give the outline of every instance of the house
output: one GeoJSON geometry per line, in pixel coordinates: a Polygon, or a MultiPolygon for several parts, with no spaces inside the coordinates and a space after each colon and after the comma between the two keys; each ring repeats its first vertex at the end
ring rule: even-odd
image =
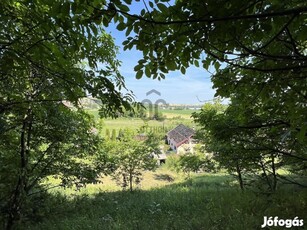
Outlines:
{"type": "Polygon", "coordinates": [[[182,145],[185,144],[191,144],[192,138],[195,133],[196,132],[192,129],[182,124],[181,124],[176,127],[168,132],[166,136],[166,140],[168,144],[169,144],[171,149],[177,152],[178,148],[182,145]]]}

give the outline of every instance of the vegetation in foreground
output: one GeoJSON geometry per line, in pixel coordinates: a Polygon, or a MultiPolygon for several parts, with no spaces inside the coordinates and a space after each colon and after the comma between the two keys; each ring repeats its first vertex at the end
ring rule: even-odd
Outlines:
{"type": "Polygon", "coordinates": [[[72,190],[57,190],[47,199],[44,210],[37,222],[22,227],[21,229],[64,229],[165,229],[250,229],[259,229],[263,221],[263,216],[276,216],[287,219],[297,217],[304,218],[307,214],[306,205],[307,195],[306,191],[294,186],[283,187],[276,193],[271,195],[249,191],[241,192],[237,183],[232,176],[217,174],[195,174],[188,180],[184,181],[182,177],[166,169],[160,168],[155,172],[146,174],[144,190],[137,190],[132,193],[120,191],[109,182],[101,185],[93,185],[76,192],[72,190]],[[155,188],[148,189],[152,183],[161,183],[155,188]]]}
{"type": "MultiPolygon", "coordinates": [[[[280,179],[277,170],[285,168],[297,176],[306,177],[307,110],[306,103],[306,5],[305,1],[229,1],[223,9],[215,0],[201,1],[177,1],[173,4],[165,4],[164,0],[152,2],[142,10],[138,16],[131,15],[132,1],[93,1],[91,5],[84,1],[32,1],[2,1],[0,12],[1,42],[0,63],[0,163],[0,211],[8,217],[6,229],[12,229],[15,224],[42,203],[33,197],[41,187],[40,181],[51,175],[60,175],[65,186],[74,183],[82,184],[95,179],[96,173],[92,167],[91,158],[99,149],[100,139],[92,133],[93,122],[80,108],[72,111],[62,104],[63,100],[77,106],[80,98],[90,95],[101,100],[100,115],[116,117],[123,111],[130,111],[133,98],[130,92],[124,95],[116,90],[125,88],[124,80],[118,71],[119,63],[116,59],[117,50],[111,37],[102,27],[114,22],[120,31],[125,30],[127,38],[123,44],[125,49],[136,48],[144,54],[134,69],[138,79],[144,75],[162,80],[169,71],[180,70],[183,76],[190,65],[201,66],[206,70],[215,69],[212,79],[217,96],[231,99],[227,110],[222,113],[206,106],[194,119],[202,128],[201,134],[207,151],[213,152],[220,165],[231,172],[236,173],[242,190],[246,190],[243,178],[247,176],[262,176],[270,188],[266,194],[277,193],[273,197],[280,197],[274,205],[265,198],[265,208],[249,199],[242,198],[241,192],[237,192],[231,197],[235,201],[246,202],[248,209],[237,208],[239,214],[235,215],[229,206],[233,201],[225,199],[226,208],[215,199],[212,206],[225,211],[226,219],[222,212],[209,209],[204,214],[195,207],[193,213],[200,213],[210,223],[192,224],[195,216],[186,216],[183,212],[194,206],[180,206],[170,226],[154,217],[148,220],[150,227],[197,228],[210,224],[211,228],[259,228],[257,223],[244,226],[246,218],[241,220],[252,208],[257,209],[249,216],[258,217],[272,208],[278,214],[282,209],[286,219],[306,206],[298,191],[291,202],[287,200],[294,193],[289,190],[284,194],[278,183],[280,179]],[[184,224],[189,217],[189,223],[184,224]]],[[[185,199],[175,192],[174,196],[158,195],[169,198],[182,197],[180,204],[185,205],[185,199]]],[[[129,224],[121,225],[117,224],[109,228],[129,228],[129,224]]],[[[66,210],[84,207],[72,204],[66,210]]],[[[191,192],[187,200],[199,196],[191,192]]],[[[203,218],[196,217],[195,223],[203,218]]],[[[176,186],[170,193],[177,191],[176,186]]],[[[79,215],[72,212],[75,218],[79,215]]]]}

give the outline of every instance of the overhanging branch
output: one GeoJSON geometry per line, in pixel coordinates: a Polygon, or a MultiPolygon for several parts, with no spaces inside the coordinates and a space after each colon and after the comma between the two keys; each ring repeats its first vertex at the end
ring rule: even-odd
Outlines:
{"type": "Polygon", "coordinates": [[[222,17],[216,17],[200,19],[179,20],[169,21],[157,21],[152,19],[148,19],[134,14],[130,14],[124,11],[117,9],[112,8],[112,10],[117,10],[115,11],[122,14],[122,15],[142,21],[158,25],[163,25],[184,24],[192,24],[201,22],[210,23],[225,21],[236,21],[240,20],[257,19],[263,19],[267,20],[268,18],[277,17],[282,17],[290,15],[298,15],[303,13],[307,13],[307,7],[305,6],[287,10],[275,12],[268,12],[259,14],[243,15],[238,15],[222,17]]]}

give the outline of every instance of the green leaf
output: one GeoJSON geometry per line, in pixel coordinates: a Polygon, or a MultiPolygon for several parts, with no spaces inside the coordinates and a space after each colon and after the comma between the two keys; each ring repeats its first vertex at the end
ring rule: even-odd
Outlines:
{"type": "Polygon", "coordinates": [[[197,67],[199,67],[199,64],[198,60],[194,60],[194,65],[197,67]]]}
{"type": "Polygon", "coordinates": [[[305,138],[306,140],[307,132],[307,124],[306,124],[302,126],[298,134],[298,140],[302,143],[304,143],[305,138]]]}
{"type": "Polygon", "coordinates": [[[123,23],[119,23],[116,28],[120,31],[123,31],[126,27],[127,26],[123,23]]]}
{"type": "Polygon", "coordinates": [[[64,14],[69,15],[70,11],[70,3],[69,2],[65,2],[62,7],[61,9],[63,13],[66,13],[64,14]]]}
{"type": "Polygon", "coordinates": [[[168,7],[165,5],[161,3],[158,3],[157,6],[158,8],[162,13],[168,10],[168,7]]]}
{"type": "Polygon", "coordinates": [[[206,58],[206,59],[202,61],[203,65],[203,69],[204,67],[206,70],[210,70],[209,69],[211,63],[211,60],[208,58],[206,58]]]}
{"type": "Polygon", "coordinates": [[[107,27],[109,25],[109,21],[108,17],[104,16],[103,15],[102,22],[105,27],[107,27]]]}
{"type": "Polygon", "coordinates": [[[140,64],[145,64],[147,61],[143,59],[141,59],[137,62],[140,64]]]}
{"type": "Polygon", "coordinates": [[[181,72],[184,76],[186,72],[186,69],[183,65],[180,69],[181,72]]]}
{"type": "Polygon", "coordinates": [[[125,3],[129,5],[132,3],[132,0],[124,0],[125,3]]]}
{"type": "Polygon", "coordinates": [[[128,26],[126,31],[125,34],[127,36],[129,36],[133,28],[132,26],[128,26]]]}
{"type": "Polygon", "coordinates": [[[118,18],[118,20],[120,23],[124,23],[124,17],[121,15],[119,15],[118,18]]]}
{"type": "Polygon", "coordinates": [[[136,79],[141,79],[143,75],[143,70],[139,70],[136,75],[136,79]]]}
{"type": "Polygon", "coordinates": [[[97,36],[98,35],[98,31],[96,26],[94,24],[91,28],[94,35],[97,36]]]}
{"type": "Polygon", "coordinates": [[[169,70],[175,70],[177,67],[176,63],[172,60],[171,60],[167,62],[166,65],[167,66],[169,70]]]}
{"type": "Polygon", "coordinates": [[[149,67],[147,65],[145,68],[145,75],[149,78],[151,76],[151,72],[149,67]]]}
{"type": "Polygon", "coordinates": [[[214,64],[214,66],[216,70],[217,71],[218,71],[221,65],[217,60],[214,64]]]}
{"type": "Polygon", "coordinates": [[[143,65],[141,64],[139,64],[134,67],[134,71],[136,71],[136,72],[143,68],[143,65]]]}
{"type": "Polygon", "coordinates": [[[118,4],[118,8],[122,11],[127,12],[129,11],[129,7],[125,5],[121,4],[119,6],[118,4]]]}

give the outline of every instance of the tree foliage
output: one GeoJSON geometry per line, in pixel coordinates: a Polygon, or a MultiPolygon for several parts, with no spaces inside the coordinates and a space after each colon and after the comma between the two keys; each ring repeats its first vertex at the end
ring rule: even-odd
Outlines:
{"type": "Polygon", "coordinates": [[[78,99],[90,94],[102,101],[102,113],[115,116],[118,108],[122,106],[129,107],[128,103],[131,99],[130,93],[123,97],[116,89],[125,87],[122,77],[117,70],[119,63],[116,59],[116,48],[110,35],[105,32],[99,24],[88,20],[94,9],[81,1],[68,2],[63,0],[53,3],[38,0],[33,2],[25,1],[2,1],[1,14],[2,30],[1,37],[1,85],[2,89],[1,106],[1,111],[6,111],[15,105],[28,102],[57,101],[67,100],[77,104],[78,99]],[[26,98],[25,95],[20,95],[20,91],[32,87],[36,94],[32,95],[32,98],[26,98]],[[36,88],[28,82],[26,80],[37,84],[36,88]],[[38,93],[43,90],[39,86],[45,89],[44,93],[38,93]],[[12,88],[6,87],[12,84],[12,88]]]}
{"type": "MultiPolygon", "coordinates": [[[[105,142],[102,148],[104,152],[108,155],[110,164],[110,169],[107,174],[111,175],[116,182],[124,189],[129,189],[130,193],[133,191],[134,185],[138,185],[142,178],[142,174],[144,170],[154,170],[157,166],[157,161],[153,158],[152,154],[157,151],[159,141],[157,137],[153,134],[149,134],[147,139],[143,141],[136,140],[133,132],[129,130],[126,130],[121,132],[120,138],[116,140],[112,140],[105,142]]],[[[104,162],[104,153],[102,158],[98,156],[97,161],[98,165],[104,162]]]]}
{"type": "Polygon", "coordinates": [[[212,161],[210,156],[200,152],[196,152],[198,153],[190,153],[181,155],[177,163],[177,169],[187,174],[187,177],[190,177],[190,173],[194,172],[195,173],[202,171],[206,171],[209,172],[214,170],[214,162],[212,161]]]}
{"type": "Polygon", "coordinates": [[[110,35],[103,30],[99,22],[95,22],[90,19],[95,9],[84,1],[68,1],[64,0],[52,1],[36,0],[32,1],[22,0],[3,0],[0,5],[0,111],[0,159],[1,163],[0,174],[0,187],[1,211],[7,218],[6,228],[11,229],[14,222],[22,219],[25,215],[27,200],[30,196],[34,197],[41,188],[40,183],[46,176],[57,175],[61,180],[63,185],[85,183],[89,180],[93,181],[95,176],[94,169],[83,158],[90,158],[94,154],[98,139],[93,130],[94,122],[79,107],[79,99],[90,95],[97,98],[101,101],[101,115],[114,116],[125,107],[127,111],[133,98],[131,94],[122,95],[117,91],[125,87],[123,78],[118,71],[119,63],[116,59],[117,50],[110,35]]]}
{"type": "MultiPolygon", "coordinates": [[[[126,30],[127,38],[123,44],[125,48],[130,49],[134,47],[143,52],[143,57],[135,68],[138,78],[144,74],[149,77],[157,77],[164,78],[164,74],[170,71],[180,69],[184,75],[186,68],[192,65],[199,66],[201,62],[203,68],[208,69],[214,66],[216,71],[212,78],[218,96],[232,98],[241,110],[252,105],[252,113],[257,114],[260,110],[268,114],[274,111],[274,121],[282,114],[287,117],[282,119],[290,131],[293,138],[297,138],[300,143],[306,142],[306,53],[305,28],[307,8],[305,1],[257,1],[248,2],[238,1],[227,1],[223,8],[215,1],[176,1],[173,5],[163,1],[155,1],[144,5],[144,9],[138,15],[130,13],[128,7],[117,1],[111,1],[107,9],[112,11],[114,21],[118,23],[118,30],[126,30]]],[[[126,1],[128,5],[132,1],[126,1]]]]}
{"type": "MultiPolygon", "coordinates": [[[[123,44],[126,49],[135,48],[143,52],[143,57],[135,68],[137,78],[144,76],[163,79],[168,72],[178,70],[185,74],[187,68],[192,65],[202,67],[207,70],[215,69],[212,79],[217,96],[229,98],[231,102],[225,115],[212,116],[213,120],[207,124],[217,123],[214,128],[218,134],[225,135],[221,147],[230,148],[229,155],[232,159],[237,159],[236,154],[249,153],[254,152],[253,156],[263,158],[263,152],[279,159],[284,167],[289,166],[295,173],[306,173],[307,113],[306,101],[307,97],[306,65],[307,61],[306,25],[307,5],[304,0],[282,1],[269,1],[265,0],[245,1],[234,0],[230,1],[183,1],[179,0],[174,3],[163,0],[144,2],[144,9],[138,14],[131,13],[128,8],[132,1],[126,1],[127,7],[117,1],[111,1],[105,10],[114,12],[111,17],[117,24],[117,30],[125,30],[127,37],[123,44]]],[[[201,124],[206,127],[205,120],[201,119],[201,124]]]]}
{"type": "MultiPolygon", "coordinates": [[[[199,113],[194,113],[193,116],[196,122],[200,124],[202,128],[198,133],[198,137],[204,144],[206,150],[213,153],[213,159],[217,161],[221,167],[226,169],[231,173],[235,174],[242,190],[250,181],[249,179],[257,177],[266,184],[265,188],[275,192],[278,179],[283,180],[283,176],[278,174],[278,169],[282,168],[287,169],[296,173],[302,172],[302,164],[304,164],[304,153],[300,144],[295,145],[290,141],[285,139],[281,140],[284,130],[272,129],[271,126],[254,129],[248,127],[242,126],[240,114],[230,106],[223,112],[218,112],[214,105],[210,104],[206,104],[199,113]]],[[[261,116],[256,116],[259,120],[261,116]]]]}

